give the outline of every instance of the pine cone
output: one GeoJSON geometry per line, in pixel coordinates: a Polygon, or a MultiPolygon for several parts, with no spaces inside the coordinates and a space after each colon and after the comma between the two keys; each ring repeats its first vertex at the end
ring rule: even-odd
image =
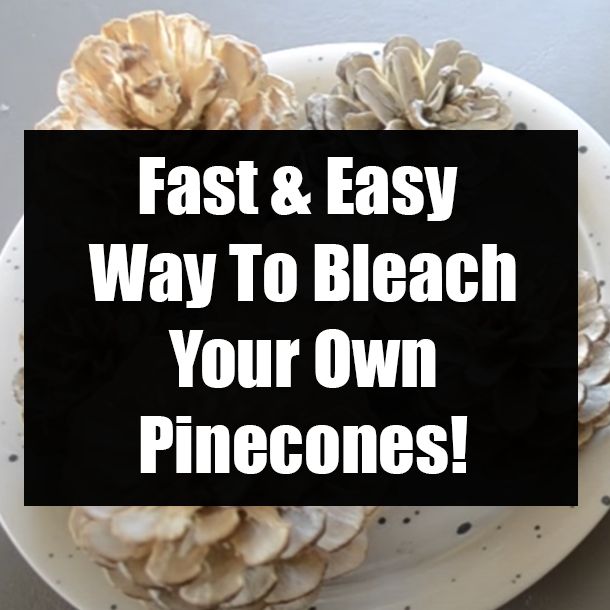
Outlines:
{"type": "Polygon", "coordinates": [[[111,582],[126,594],[146,602],[150,608],[178,610],[213,609],[266,610],[291,610],[310,606],[316,598],[323,581],[343,574],[357,567],[364,560],[367,544],[365,527],[376,507],[359,506],[235,507],[169,506],[161,507],[114,506],[73,507],[70,518],[70,530],[78,546],[88,551],[96,562],[104,567],[111,582]]]}
{"type": "Polygon", "coordinates": [[[591,439],[596,430],[610,424],[610,345],[607,341],[607,336],[610,330],[610,319],[608,309],[600,303],[600,290],[598,282],[592,275],[580,270],[578,278],[578,368],[579,372],[578,395],[579,447],[591,439]]]}
{"type": "Polygon", "coordinates": [[[296,99],[293,84],[268,72],[258,47],[231,36],[212,36],[208,25],[189,15],[167,16],[160,11],[135,14],[124,20],[112,20],[103,26],[100,35],[86,37],[81,43],[72,60],[72,68],[63,72],[58,82],[58,96],[62,104],[37,125],[38,129],[290,129],[296,119],[296,99]]]}
{"type": "MultiPolygon", "coordinates": [[[[20,405],[22,417],[23,417],[24,401],[24,369],[22,366],[18,371],[13,380],[13,391],[16,402],[20,405]]],[[[19,338],[19,345],[22,352],[24,351],[24,334],[25,333],[21,332],[19,338]]]]}
{"type": "Polygon", "coordinates": [[[512,121],[511,112],[495,90],[474,85],[475,80],[482,70],[481,61],[473,54],[463,50],[460,42],[449,40],[437,42],[431,55],[411,37],[401,36],[391,39],[384,47],[381,67],[370,54],[360,53],[349,54],[338,64],[337,72],[340,82],[330,94],[312,94],[305,105],[310,128],[318,130],[401,129],[509,129],[512,121]]]}

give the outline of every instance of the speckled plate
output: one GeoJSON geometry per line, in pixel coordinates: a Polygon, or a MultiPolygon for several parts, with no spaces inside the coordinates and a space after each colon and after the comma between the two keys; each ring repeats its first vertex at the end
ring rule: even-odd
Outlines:
{"type": "MultiPolygon", "coordinates": [[[[387,509],[372,528],[370,559],[358,572],[327,587],[316,606],[317,610],[483,610],[495,609],[543,576],[585,537],[608,510],[610,503],[610,431],[604,432],[585,448],[580,457],[579,506],[570,508],[438,507],[395,507],[387,509]]],[[[76,551],[66,530],[66,508],[23,507],[23,438],[19,411],[12,398],[11,381],[21,360],[16,339],[23,323],[23,221],[16,228],[0,257],[0,338],[0,468],[0,516],[10,536],[40,575],[59,593],[81,610],[136,610],[141,606],[113,591],[97,568],[76,551]]],[[[610,278],[610,244],[602,238],[610,234],[610,147],[580,118],[552,97],[514,76],[487,66],[481,80],[492,84],[509,99],[520,128],[553,129],[578,129],[579,137],[579,205],[579,254],[581,266],[595,271],[600,278],[610,278]]],[[[314,90],[326,91],[334,84],[334,65],[345,53],[356,49],[379,53],[380,46],[356,43],[308,47],[273,53],[267,56],[271,70],[295,81],[301,100],[314,90]]]]}

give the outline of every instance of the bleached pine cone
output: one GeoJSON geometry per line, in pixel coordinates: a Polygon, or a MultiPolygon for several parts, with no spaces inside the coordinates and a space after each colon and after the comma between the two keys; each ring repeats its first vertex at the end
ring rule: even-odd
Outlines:
{"type": "Polygon", "coordinates": [[[579,447],[590,440],[596,430],[610,424],[610,345],[607,340],[610,329],[610,319],[608,310],[600,301],[600,288],[595,278],[588,272],[580,271],[578,278],[578,401],[579,447]]]}
{"type": "MultiPolygon", "coordinates": [[[[22,366],[18,371],[14,378],[13,383],[13,391],[16,402],[20,405],[21,409],[22,416],[23,418],[24,400],[24,369],[22,366]]],[[[22,332],[19,337],[19,345],[22,353],[24,349],[24,333],[22,332]]]]}
{"type": "Polygon", "coordinates": [[[366,527],[376,507],[354,506],[298,506],[294,507],[262,506],[225,507],[179,506],[149,507],[127,506],[73,506],[70,518],[70,530],[77,545],[89,552],[95,561],[104,567],[112,583],[128,595],[140,599],[150,607],[177,610],[213,609],[266,610],[294,610],[312,605],[324,580],[341,575],[357,567],[364,559],[367,546],[366,527]]]}
{"type": "Polygon", "coordinates": [[[58,85],[58,97],[62,104],[39,123],[36,129],[249,129],[291,129],[295,123],[297,105],[293,84],[268,72],[260,52],[254,45],[229,35],[212,36],[208,25],[189,15],[166,15],[158,10],[132,15],[125,20],[115,19],[105,24],[99,35],[89,36],[82,41],[72,60],[72,67],[61,74],[58,85]]]}
{"type": "Polygon", "coordinates": [[[447,40],[436,43],[431,55],[413,38],[401,36],[391,39],[384,47],[381,65],[371,55],[364,53],[350,53],[338,64],[337,72],[340,82],[330,94],[312,94],[305,105],[310,128],[321,130],[395,129],[399,130],[456,129],[509,129],[512,123],[512,114],[495,89],[479,87],[473,83],[482,70],[482,64],[474,54],[463,50],[459,41],[447,40]]]}

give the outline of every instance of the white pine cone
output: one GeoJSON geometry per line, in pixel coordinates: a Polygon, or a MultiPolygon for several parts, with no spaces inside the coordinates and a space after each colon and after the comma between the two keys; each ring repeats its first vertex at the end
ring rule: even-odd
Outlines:
{"type": "Polygon", "coordinates": [[[218,507],[184,506],[145,507],[133,506],[73,506],[70,518],[70,530],[77,545],[89,552],[95,561],[104,567],[111,582],[126,594],[141,600],[151,608],[174,610],[216,609],[257,610],[294,610],[311,605],[316,598],[323,581],[343,574],[357,567],[364,559],[367,547],[366,527],[376,507],[352,506],[300,506],[290,507],[268,506],[218,507]]]}
{"type": "Polygon", "coordinates": [[[58,85],[58,96],[62,104],[39,123],[38,129],[291,129],[296,119],[297,104],[293,84],[269,73],[257,47],[232,36],[212,36],[208,25],[189,15],[166,15],[158,10],[132,15],[125,20],[115,19],[105,24],[99,35],[89,36],[82,41],[72,60],[72,67],[61,74],[58,85]]]}
{"type": "MultiPolygon", "coordinates": [[[[24,369],[22,366],[18,371],[13,380],[13,392],[16,402],[20,405],[22,417],[23,417],[24,401],[24,369]]],[[[24,334],[25,333],[21,332],[19,338],[19,345],[22,353],[24,349],[24,334]]]]}
{"type": "Polygon", "coordinates": [[[606,339],[610,330],[610,320],[608,310],[600,301],[601,296],[598,282],[590,273],[580,270],[578,278],[578,369],[579,373],[578,394],[579,447],[591,439],[596,430],[610,424],[610,345],[606,339]]]}
{"type": "Polygon", "coordinates": [[[481,62],[474,54],[463,50],[460,42],[449,40],[437,42],[431,55],[414,38],[399,36],[390,40],[384,47],[381,67],[369,53],[350,53],[338,64],[337,72],[340,82],[330,94],[312,94],[307,101],[306,112],[310,127],[317,130],[395,129],[399,130],[454,129],[509,129],[512,123],[512,113],[494,89],[477,86],[473,83],[482,70],[481,62]]]}

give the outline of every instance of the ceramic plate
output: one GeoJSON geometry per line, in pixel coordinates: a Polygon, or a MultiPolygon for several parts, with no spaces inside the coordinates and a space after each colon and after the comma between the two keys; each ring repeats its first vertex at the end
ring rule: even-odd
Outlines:
{"type": "MultiPolygon", "coordinates": [[[[540,578],[570,552],[602,518],[610,506],[610,430],[598,435],[580,455],[579,506],[570,508],[436,507],[393,507],[386,510],[372,528],[370,559],[359,571],[328,586],[316,606],[318,610],[488,610],[500,606],[540,578]]],[[[54,589],[81,610],[135,610],[141,607],[113,590],[106,582],[101,572],[75,549],[66,530],[66,508],[23,507],[23,436],[19,410],[12,397],[11,382],[21,360],[17,338],[23,323],[23,222],[19,223],[0,257],[0,388],[0,511],[5,528],[28,561],[54,589]]],[[[562,104],[530,84],[500,70],[486,66],[481,80],[495,86],[511,103],[519,128],[579,130],[579,190],[579,255],[581,265],[610,280],[610,242],[603,240],[610,232],[610,147],[582,120],[562,104]]],[[[343,44],[300,48],[267,55],[270,69],[294,81],[302,100],[312,91],[327,91],[334,82],[334,65],[347,51],[362,50],[379,53],[380,46],[367,44],[343,44]]]]}

